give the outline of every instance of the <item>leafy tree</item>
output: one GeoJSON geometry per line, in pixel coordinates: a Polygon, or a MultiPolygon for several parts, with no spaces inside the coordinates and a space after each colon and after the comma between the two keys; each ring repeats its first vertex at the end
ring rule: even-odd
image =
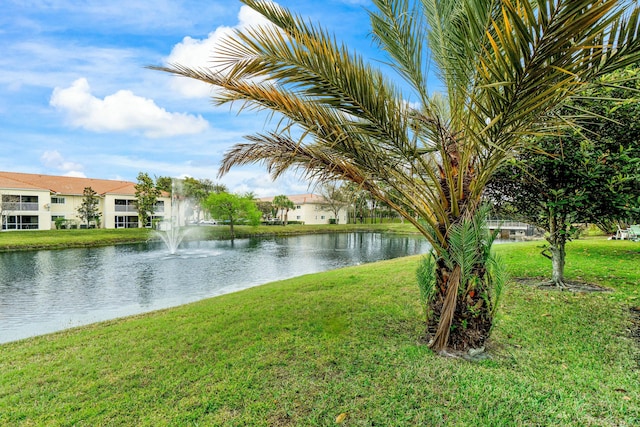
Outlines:
{"type": "Polygon", "coordinates": [[[203,207],[215,218],[219,220],[228,221],[230,228],[231,239],[235,238],[234,229],[234,225],[240,220],[244,220],[250,224],[255,226],[260,224],[261,213],[257,208],[253,198],[246,195],[242,196],[225,192],[212,193],[203,201],[203,207]]]}
{"type": "Polygon", "coordinates": [[[357,223],[358,219],[362,224],[364,221],[365,215],[367,211],[369,193],[363,190],[358,186],[351,182],[347,182],[343,187],[347,197],[351,202],[353,223],[357,223]]]}
{"type": "Polygon", "coordinates": [[[295,207],[294,203],[285,195],[279,195],[275,196],[272,202],[273,207],[281,212],[281,218],[285,227],[288,221],[288,212],[295,207]]]}
{"type": "Polygon", "coordinates": [[[161,194],[161,191],[155,186],[154,182],[147,173],[140,172],[137,177],[137,183],[135,186],[136,208],[138,212],[139,222],[139,226],[143,227],[148,223],[149,217],[155,213],[155,207],[158,198],[161,194]]]}
{"type": "Polygon", "coordinates": [[[164,191],[168,193],[172,193],[172,187],[174,182],[174,178],[166,176],[159,176],[161,177],[156,177],[155,180],[156,184],[155,185],[159,190],[164,191]]]}
{"type": "Polygon", "coordinates": [[[349,199],[346,190],[336,181],[324,182],[319,188],[319,192],[325,201],[325,205],[333,214],[337,225],[339,222],[339,213],[341,209],[343,209],[349,205],[349,199]]]}
{"type": "Polygon", "coordinates": [[[77,209],[80,219],[85,222],[89,229],[90,221],[94,220],[99,217],[99,199],[96,192],[90,187],[85,187],[83,193],[83,197],[82,201],[80,205],[77,209]]]}
{"type": "Polygon", "coordinates": [[[195,212],[195,218],[197,222],[199,220],[203,202],[212,193],[217,193],[228,192],[227,187],[221,184],[217,184],[208,179],[199,179],[188,177],[181,182],[181,191],[183,194],[190,202],[191,209],[195,212]]]}
{"type": "Polygon", "coordinates": [[[636,122],[640,114],[640,104],[635,91],[640,88],[640,80],[635,80],[639,70],[634,67],[605,77],[602,81],[608,85],[586,91],[581,99],[574,102],[573,108],[587,109],[600,115],[583,126],[582,133],[576,132],[567,136],[537,138],[536,143],[537,151],[526,151],[519,154],[497,172],[487,188],[486,193],[502,214],[537,226],[547,232],[546,239],[550,245],[541,253],[552,261],[552,285],[565,286],[564,270],[566,258],[565,244],[579,231],[576,224],[588,222],[597,224],[605,230],[611,222],[626,219],[640,211],[640,125],[636,122]],[[631,86],[626,89],[620,82],[631,86]]]}
{"type": "Polygon", "coordinates": [[[256,205],[258,209],[262,214],[263,217],[269,219],[275,215],[277,213],[272,203],[273,202],[265,201],[256,201],[256,205]]]}
{"type": "Polygon", "coordinates": [[[252,108],[268,110],[277,119],[271,131],[248,136],[246,143],[237,144],[225,154],[220,171],[222,175],[238,164],[263,163],[275,179],[291,168],[316,181],[350,180],[398,212],[430,241],[434,251],[420,283],[428,315],[427,327],[433,350],[481,348],[489,334],[496,305],[500,270],[492,260],[490,251],[491,239],[482,233],[481,198],[485,186],[498,168],[527,145],[526,135],[539,133],[564,122],[577,121],[577,117],[559,117],[553,113],[578,90],[600,76],[639,60],[638,19],[639,5],[622,0],[422,0],[372,0],[377,9],[371,12],[372,35],[386,57],[385,61],[403,80],[403,87],[342,44],[320,26],[309,22],[272,1],[242,0],[272,23],[225,36],[214,67],[193,69],[179,64],[153,68],[211,83],[218,104],[239,101],[252,108]],[[427,89],[430,69],[439,77],[443,95],[427,89]]]}

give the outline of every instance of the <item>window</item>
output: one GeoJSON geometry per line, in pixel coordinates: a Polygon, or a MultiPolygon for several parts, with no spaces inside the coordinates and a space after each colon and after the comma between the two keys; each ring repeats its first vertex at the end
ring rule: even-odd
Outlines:
{"type": "Polygon", "coordinates": [[[303,207],[301,205],[297,205],[296,208],[296,209],[300,209],[303,207]]]}
{"type": "Polygon", "coordinates": [[[164,201],[157,201],[155,205],[154,206],[154,212],[156,213],[160,213],[164,212],[164,201]]]}
{"type": "Polygon", "coordinates": [[[11,215],[7,215],[2,225],[2,229],[9,230],[21,230],[38,229],[38,216],[29,216],[11,215]]]}
{"type": "Polygon", "coordinates": [[[51,198],[51,204],[65,204],[65,197],[53,196],[51,198]]]}
{"type": "Polygon", "coordinates": [[[115,219],[115,228],[138,228],[138,217],[136,216],[116,216],[115,219]]]}

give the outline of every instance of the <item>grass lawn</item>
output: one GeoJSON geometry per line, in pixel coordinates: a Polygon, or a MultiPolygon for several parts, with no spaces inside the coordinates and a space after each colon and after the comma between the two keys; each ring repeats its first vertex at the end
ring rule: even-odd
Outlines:
{"type": "MultiPolygon", "coordinates": [[[[631,307],[640,305],[640,242],[586,240],[569,243],[567,275],[614,289],[607,293],[572,293],[536,289],[513,283],[506,289],[489,347],[491,359],[475,362],[438,357],[420,343],[423,328],[415,278],[417,256],[310,275],[266,285],[172,309],[99,324],[0,346],[0,425],[130,425],[327,426],[404,426],[423,425],[520,426],[524,425],[629,426],[640,424],[640,352],[632,337],[631,307]]],[[[516,276],[538,277],[549,273],[547,260],[538,255],[540,242],[496,245],[516,276]]]]}

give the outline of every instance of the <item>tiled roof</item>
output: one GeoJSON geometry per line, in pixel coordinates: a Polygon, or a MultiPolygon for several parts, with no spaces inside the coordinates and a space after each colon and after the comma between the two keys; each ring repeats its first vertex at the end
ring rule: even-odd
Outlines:
{"type": "Polygon", "coordinates": [[[110,194],[135,195],[135,183],[126,181],[109,180],[99,179],[33,174],[0,171],[0,189],[17,189],[43,190],[66,195],[82,195],[85,187],[90,187],[100,195],[110,194]]]}
{"type": "MultiPolygon", "coordinates": [[[[294,195],[287,195],[288,199],[292,201],[295,205],[310,204],[322,204],[326,203],[325,198],[319,195],[308,193],[310,194],[294,195]]],[[[257,200],[261,201],[268,202],[273,202],[274,197],[265,197],[257,200]]]]}

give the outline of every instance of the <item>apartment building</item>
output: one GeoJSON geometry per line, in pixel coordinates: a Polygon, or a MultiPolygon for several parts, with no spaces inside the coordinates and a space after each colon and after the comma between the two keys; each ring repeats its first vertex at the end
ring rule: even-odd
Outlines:
{"type": "MultiPolygon", "coordinates": [[[[348,221],[347,205],[339,210],[337,219],[334,213],[329,207],[328,203],[322,196],[314,194],[303,194],[301,195],[294,195],[286,196],[294,203],[294,208],[290,210],[287,215],[289,221],[300,221],[306,224],[327,224],[334,221],[340,224],[346,224],[348,221]]],[[[267,197],[258,199],[261,201],[272,202],[275,197],[267,197]]]]}
{"type": "MultiPolygon", "coordinates": [[[[86,187],[91,187],[99,198],[98,211],[100,215],[100,222],[92,224],[104,228],[134,228],[139,226],[138,213],[135,207],[135,183],[123,181],[8,172],[0,172],[0,211],[2,219],[2,230],[47,230],[55,228],[56,219],[62,219],[67,226],[82,227],[83,225],[77,211],[83,200],[83,192],[86,187]]],[[[170,210],[171,200],[170,195],[164,194],[158,200],[155,210],[154,218],[160,219],[170,210]]]]}

